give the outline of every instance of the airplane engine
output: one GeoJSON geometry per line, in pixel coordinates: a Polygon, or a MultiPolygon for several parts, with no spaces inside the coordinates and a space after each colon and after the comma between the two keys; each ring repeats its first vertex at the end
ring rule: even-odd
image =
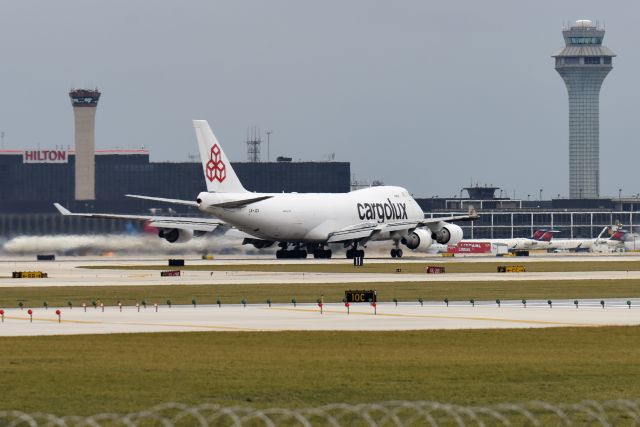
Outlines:
{"type": "Polygon", "coordinates": [[[443,222],[439,222],[431,229],[432,233],[431,235],[432,239],[441,244],[454,245],[460,242],[463,238],[463,230],[458,225],[443,222]]]}
{"type": "Polygon", "coordinates": [[[161,229],[159,232],[159,237],[163,238],[171,243],[183,243],[188,242],[192,238],[194,234],[192,231],[183,229],[161,229]]]}
{"type": "Polygon", "coordinates": [[[420,251],[425,251],[432,245],[433,241],[431,234],[428,230],[423,229],[419,228],[407,236],[402,238],[401,242],[405,245],[410,249],[420,251]]]}

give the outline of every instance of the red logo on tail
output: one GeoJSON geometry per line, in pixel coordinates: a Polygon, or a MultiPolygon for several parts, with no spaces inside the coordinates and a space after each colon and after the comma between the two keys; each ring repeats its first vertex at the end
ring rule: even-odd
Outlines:
{"type": "Polygon", "coordinates": [[[215,181],[222,182],[226,179],[226,167],[221,157],[221,151],[218,145],[215,143],[211,150],[210,160],[206,163],[206,175],[207,179],[211,182],[215,181]]]}

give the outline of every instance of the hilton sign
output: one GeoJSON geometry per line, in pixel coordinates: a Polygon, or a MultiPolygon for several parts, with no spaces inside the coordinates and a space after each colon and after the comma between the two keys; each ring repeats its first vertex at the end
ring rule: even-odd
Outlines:
{"type": "Polygon", "coordinates": [[[68,163],[68,152],[63,150],[26,150],[23,154],[23,163],[68,163]]]}

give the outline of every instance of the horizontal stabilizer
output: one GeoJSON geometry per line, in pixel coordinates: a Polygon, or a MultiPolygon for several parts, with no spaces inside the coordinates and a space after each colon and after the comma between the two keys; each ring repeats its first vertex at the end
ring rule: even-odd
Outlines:
{"type": "Polygon", "coordinates": [[[274,196],[262,196],[251,198],[231,201],[219,203],[211,205],[212,207],[227,208],[237,208],[241,207],[261,201],[272,198],[274,196]]]}
{"type": "Polygon", "coordinates": [[[156,201],[173,204],[177,204],[197,207],[198,206],[197,202],[193,201],[177,199],[173,199],[156,197],[140,195],[136,195],[126,194],[126,197],[134,198],[146,200],[156,201]]]}

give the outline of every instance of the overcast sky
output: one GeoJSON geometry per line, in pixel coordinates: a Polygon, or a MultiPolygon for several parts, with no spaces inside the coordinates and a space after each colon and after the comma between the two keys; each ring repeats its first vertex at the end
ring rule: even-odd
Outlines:
{"type": "Polygon", "coordinates": [[[640,125],[640,20],[640,2],[568,1],[525,2],[515,1],[401,1],[289,0],[169,1],[4,0],[0,9],[0,38],[2,45],[0,92],[0,130],[5,131],[5,148],[16,149],[73,145],[73,119],[67,92],[72,87],[99,87],[103,94],[97,112],[96,139],[97,149],[148,147],[153,161],[184,161],[197,150],[191,119],[208,119],[231,160],[246,161],[245,135],[248,125],[273,130],[270,156],[287,155],[295,159],[320,160],[335,152],[336,160],[350,161],[354,178],[403,186],[418,196],[452,196],[472,181],[500,186],[512,196],[537,198],[541,187],[545,198],[568,195],[568,96],[550,55],[563,46],[562,22],[585,18],[606,23],[605,44],[619,54],[602,88],[600,105],[601,195],[634,194],[640,192],[637,174],[640,125]]]}

